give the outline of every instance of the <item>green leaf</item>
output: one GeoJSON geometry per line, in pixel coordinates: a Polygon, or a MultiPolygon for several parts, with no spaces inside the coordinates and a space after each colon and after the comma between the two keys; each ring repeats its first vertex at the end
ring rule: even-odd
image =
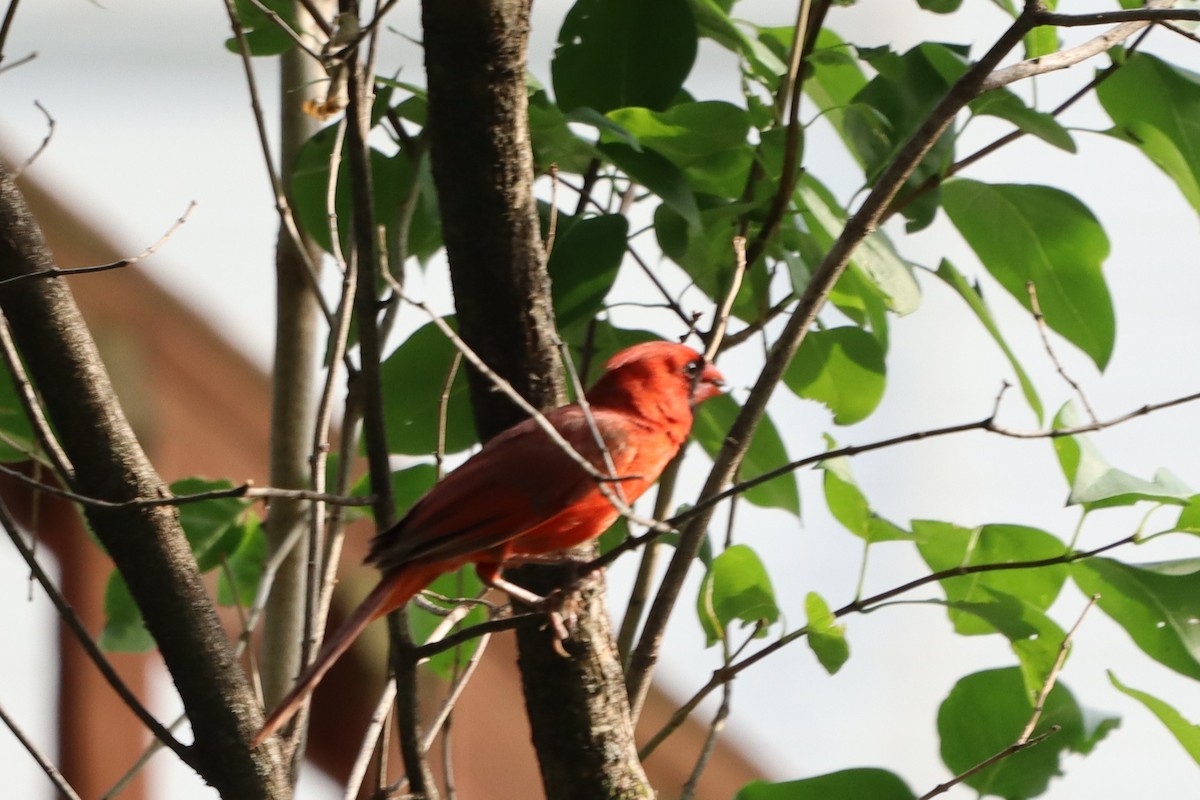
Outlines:
{"type": "Polygon", "coordinates": [[[625,253],[628,222],[623,215],[604,215],[576,220],[572,218],[559,217],[559,229],[548,264],[548,270],[551,277],[553,301],[559,329],[578,323],[591,321],[599,313],[616,277],[625,253]]]}
{"type": "Polygon", "coordinates": [[[1140,702],[1155,715],[1167,728],[1195,762],[1200,765],[1200,725],[1192,724],[1173,707],[1167,703],[1147,693],[1129,687],[1121,683],[1111,670],[1107,673],[1115,688],[1140,702]]]}
{"type": "MultiPolygon", "coordinates": [[[[1003,751],[1015,741],[1031,717],[1032,707],[1025,694],[1021,676],[1016,668],[982,671],[965,677],[957,683],[939,709],[937,721],[943,761],[952,773],[961,774],[1003,751]]],[[[1113,718],[1104,718],[1091,730],[1085,724],[1085,713],[1061,681],[1050,691],[1041,717],[1032,735],[1039,736],[1057,725],[1060,729],[1036,746],[1025,749],[967,777],[964,782],[982,795],[993,795],[1011,800],[1036,797],[1046,791],[1051,779],[1060,773],[1060,758],[1065,752],[1088,753],[1118,722],[1113,718]]]]}
{"type": "Polygon", "coordinates": [[[1040,138],[1054,146],[1071,153],[1076,153],[1076,145],[1068,130],[1060,124],[1052,114],[1038,111],[1027,106],[1017,95],[1006,89],[1000,88],[987,93],[972,101],[969,106],[974,113],[998,117],[1012,123],[1020,130],[1040,138]]]}
{"type": "Polygon", "coordinates": [[[99,638],[99,647],[110,652],[146,652],[155,648],[155,641],[146,628],[140,611],[133,599],[121,574],[115,568],[110,574],[105,591],[104,605],[106,620],[99,638]]]}
{"type": "Polygon", "coordinates": [[[678,213],[692,226],[700,226],[700,213],[695,196],[682,171],[662,155],[652,151],[639,151],[628,144],[609,142],[599,146],[600,151],[623,172],[658,196],[664,203],[678,213]]]}
{"type": "Polygon", "coordinates": [[[1173,529],[1177,531],[1194,534],[1200,534],[1200,495],[1195,495],[1188,499],[1187,503],[1182,509],[1173,529]]]}
{"type": "Polygon", "coordinates": [[[16,387],[7,368],[0,363],[0,463],[20,462],[29,460],[29,454],[38,450],[32,429],[18,396],[16,387]]]}
{"type": "MultiPolygon", "coordinates": [[[[440,218],[436,206],[436,199],[427,159],[421,158],[416,165],[403,149],[391,157],[373,148],[370,152],[373,210],[377,224],[383,224],[388,243],[397,242],[405,205],[414,186],[420,186],[408,227],[408,254],[426,260],[441,246],[440,218]]],[[[303,145],[292,168],[292,202],[298,225],[326,252],[333,253],[333,234],[331,230],[331,213],[336,215],[338,241],[342,244],[343,256],[348,254],[354,203],[353,190],[346,169],[339,170],[334,195],[334,209],[329,208],[330,169],[333,147],[337,142],[337,125],[320,130],[303,145]]],[[[343,140],[341,165],[348,164],[347,144],[343,140]]]]}
{"type": "Polygon", "coordinates": [[[577,0],[563,20],[551,69],[553,86],[560,107],[568,111],[585,105],[603,113],[615,108],[639,106],[660,110],[668,106],[682,87],[695,59],[698,35],[689,3],[685,0],[658,0],[648,3],[637,0],[577,0]]]}
{"type": "Polygon", "coordinates": [[[654,149],[680,166],[686,166],[700,158],[744,145],[750,128],[750,120],[745,110],[726,102],[708,101],[681,103],[672,106],[663,112],[640,107],[626,107],[609,111],[607,116],[634,136],[641,145],[654,149]]]}
{"type": "MultiPolygon", "coordinates": [[[[726,394],[708,400],[696,408],[692,436],[712,458],[716,456],[722,446],[726,435],[740,410],[735,400],[726,394]]],[[[739,473],[740,480],[749,480],[789,462],[783,441],[770,417],[764,416],[744,457],[739,473]]],[[[748,490],[741,496],[758,506],[780,508],[799,517],[800,501],[795,472],[789,472],[748,490]]]]}
{"type": "MultiPolygon", "coordinates": [[[[250,0],[235,0],[234,5],[238,21],[242,27],[250,55],[255,56],[274,56],[282,54],[293,46],[293,40],[278,23],[273,20],[250,0]]],[[[295,31],[294,4],[287,0],[261,0],[261,4],[275,13],[295,31]]],[[[225,41],[225,48],[235,54],[242,52],[236,38],[230,38],[225,41]]]]}
{"type": "Polygon", "coordinates": [[[1072,577],[1085,594],[1099,595],[1098,606],[1126,631],[1141,650],[1155,660],[1188,677],[1200,680],[1200,562],[1191,560],[1134,566],[1103,558],[1094,558],[1072,564],[1072,577]]]}
{"type": "MultiPolygon", "coordinates": [[[[967,67],[967,63],[962,54],[945,45],[927,42],[899,55],[886,50],[860,51],[879,73],[854,98],[854,104],[869,107],[879,118],[859,112],[847,115],[845,119],[846,142],[864,167],[868,181],[873,181],[891,161],[967,67]]],[[[956,133],[951,129],[942,134],[908,179],[900,196],[938,174],[953,161],[956,133]]],[[[903,214],[909,221],[908,229],[915,232],[931,222],[938,206],[939,192],[926,191],[921,197],[904,206],[903,214]]]]}
{"type": "MultiPolygon", "coordinates": [[[[994,524],[970,529],[944,522],[913,520],[913,530],[921,556],[933,571],[938,572],[961,567],[1044,560],[1064,556],[1066,546],[1052,535],[1038,529],[1023,526],[994,524]]],[[[948,600],[954,603],[993,603],[1000,596],[1013,596],[1044,613],[1057,597],[1069,572],[1065,563],[1029,569],[999,569],[946,578],[940,582],[948,600]]],[[[997,628],[974,614],[964,614],[951,605],[949,616],[959,635],[977,635],[995,632],[997,628]]]]}
{"type": "MultiPolygon", "coordinates": [[[[385,401],[384,412],[388,438],[389,452],[420,455],[434,452],[437,446],[438,422],[442,391],[454,360],[456,349],[432,322],[418,329],[381,364],[381,377],[385,401]]],[[[465,365],[460,365],[448,398],[446,417],[445,452],[458,452],[466,449],[477,441],[468,394],[465,365]]],[[[453,318],[446,319],[453,327],[453,318]]]]}
{"type": "Polygon", "coordinates": [[[786,65],[764,44],[746,35],[740,27],[730,18],[728,10],[713,0],[689,0],[699,35],[709,39],[742,56],[750,66],[753,74],[771,88],[777,83],[778,77],[786,71],[786,65]]]}
{"type": "Polygon", "coordinates": [[[999,346],[1011,366],[1021,388],[1024,396],[1040,423],[1043,419],[1044,411],[1040,399],[1032,382],[1003,337],[990,310],[984,301],[981,289],[978,284],[971,286],[962,274],[948,260],[942,259],[936,274],[961,296],[999,346]]]}
{"type": "Polygon", "coordinates": [[[858,768],[831,773],[801,780],[778,783],[755,781],[746,785],[735,795],[734,800],[866,800],[914,800],[915,795],[899,777],[889,771],[873,768],[858,768]]]}
{"type": "Polygon", "coordinates": [[[880,403],[886,383],[883,347],[877,339],[859,328],[848,326],[812,332],[805,338],[784,376],[787,386],[800,397],[821,402],[833,412],[835,424],[848,425],[861,421],[871,414],[880,403]]]}
{"type": "MultiPolygon", "coordinates": [[[[867,500],[855,482],[848,457],[840,456],[821,461],[818,467],[824,471],[824,488],[826,501],[832,515],[852,533],[870,543],[882,541],[907,540],[911,538],[909,533],[879,516],[871,509],[867,500]]],[[[834,447],[833,441],[826,437],[830,447],[834,447]]]]}
{"type": "Polygon", "coordinates": [[[963,0],[918,0],[919,6],[924,9],[935,13],[944,14],[952,13],[958,10],[963,0]]]}
{"type": "MultiPolygon", "coordinates": [[[[221,557],[231,555],[241,543],[242,537],[240,527],[248,502],[240,498],[223,498],[182,504],[179,508],[180,523],[196,558],[201,572],[207,572],[220,564],[221,557]]],[[[170,492],[177,496],[197,494],[213,491],[232,488],[233,484],[228,480],[211,481],[200,478],[185,478],[170,484],[170,492]]]]}
{"type": "Polygon", "coordinates": [[[1025,58],[1032,59],[1055,53],[1059,48],[1058,30],[1053,26],[1038,26],[1024,36],[1025,58]]]}
{"type": "MultiPolygon", "coordinates": [[[[808,60],[812,76],[804,82],[804,90],[812,99],[824,116],[844,140],[848,140],[850,133],[847,128],[846,116],[855,96],[866,86],[867,80],[852,47],[831,30],[824,26],[818,33],[813,50],[808,60]]],[[[852,154],[859,158],[858,151],[852,149],[852,154]]],[[[860,157],[859,164],[864,165],[860,157]]]]}
{"type": "Polygon", "coordinates": [[[1101,370],[1107,365],[1114,344],[1115,324],[1111,298],[1100,267],[1109,254],[1109,240],[1093,214],[1076,198],[1053,187],[1006,184],[991,185],[957,178],[943,185],[944,209],[990,273],[1026,308],[1031,308],[1027,283],[1033,282],[1047,325],[1088,354],[1101,370]]]}
{"type": "MultiPolygon", "coordinates": [[[[701,226],[689,225],[684,217],[665,204],[657,209],[654,216],[655,233],[663,253],[685,270],[699,289],[715,300],[727,293],[735,272],[736,259],[732,241],[738,230],[738,218],[752,206],[740,203],[721,205],[700,212],[701,226]]],[[[768,308],[769,299],[768,272],[762,263],[749,268],[732,309],[734,316],[743,319],[755,319],[768,308]]]]}
{"type": "MultiPolygon", "coordinates": [[[[473,568],[468,565],[454,572],[441,575],[427,589],[448,598],[472,598],[477,596],[483,587],[473,568]]],[[[460,670],[478,647],[479,639],[472,639],[458,646],[432,656],[424,665],[442,680],[452,679],[456,664],[460,670]]],[[[419,604],[410,604],[408,613],[414,641],[425,642],[436,629],[445,622],[445,616],[426,609],[419,604]]],[[[487,608],[477,604],[469,611],[465,617],[454,625],[447,635],[487,620],[487,608]]]]}
{"type": "Polygon", "coordinates": [[[553,163],[564,173],[583,174],[592,160],[600,155],[592,143],[584,140],[571,129],[568,118],[548,97],[544,89],[531,92],[529,100],[529,118],[530,136],[536,169],[539,174],[546,172],[553,163]]]}
{"type": "MultiPolygon", "coordinates": [[[[1061,467],[1071,486],[1068,504],[1081,504],[1086,509],[1132,505],[1140,501],[1146,501],[1185,505],[1195,493],[1169,470],[1159,469],[1152,481],[1147,481],[1111,466],[1087,435],[1057,436],[1052,442],[1061,467]]],[[[1063,407],[1055,421],[1055,428],[1075,427],[1083,422],[1073,402],[1063,407]]]]}
{"type": "Polygon", "coordinates": [[[1136,53],[1097,87],[1097,97],[1115,124],[1113,134],[1136,145],[1161,169],[1175,181],[1183,195],[1196,211],[1200,213],[1200,76],[1150,55],[1136,53]]]}
{"type": "MultiPolygon", "coordinates": [[[[920,290],[909,264],[901,258],[890,241],[882,232],[877,231],[867,236],[850,259],[851,268],[861,272],[861,277],[876,287],[890,309],[901,316],[916,310],[920,302],[920,290]]],[[[847,216],[829,190],[813,177],[805,173],[799,183],[797,194],[802,205],[801,215],[808,229],[814,235],[822,253],[840,236],[847,216]]],[[[798,293],[804,287],[795,287],[798,293]]]]}
{"type": "Polygon", "coordinates": [[[764,565],[752,549],[744,545],[732,545],[714,559],[703,580],[697,600],[697,610],[709,646],[725,638],[729,624],[737,619],[750,626],[765,622],[755,636],[766,636],[766,627],[778,620],[779,614],[771,584],[764,565]]]}
{"type": "Polygon", "coordinates": [[[845,627],[836,623],[836,619],[825,600],[818,593],[810,592],[806,597],[805,606],[807,617],[808,634],[806,638],[808,645],[826,671],[832,675],[839,671],[849,657],[850,653],[848,643],[845,638],[845,627]]]}
{"type": "Polygon", "coordinates": [[[987,593],[993,597],[991,602],[948,601],[947,605],[956,611],[975,616],[1007,638],[1014,653],[1018,658],[1028,701],[1033,704],[1054,669],[1066,633],[1042,611],[1019,598],[989,589],[987,593]]]}
{"type": "Polygon", "coordinates": [[[266,537],[257,518],[253,517],[239,526],[239,540],[236,547],[227,559],[228,573],[223,569],[218,572],[218,586],[217,597],[220,604],[227,606],[237,604],[245,608],[251,607],[255,600],[262,574],[268,554],[268,549],[266,537]]]}
{"type": "MultiPolygon", "coordinates": [[[[729,103],[712,101],[677,104],[662,112],[641,108],[622,108],[609,112],[608,117],[615,122],[642,147],[654,150],[680,168],[696,191],[723,196],[736,197],[741,194],[754,157],[754,151],[747,142],[750,120],[747,111],[729,103]]],[[[605,134],[605,138],[611,140],[612,134],[605,134]]]]}

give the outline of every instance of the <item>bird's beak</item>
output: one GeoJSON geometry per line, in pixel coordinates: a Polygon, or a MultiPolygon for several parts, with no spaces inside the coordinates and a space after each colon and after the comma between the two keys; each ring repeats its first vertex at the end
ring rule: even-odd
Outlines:
{"type": "Polygon", "coordinates": [[[711,363],[706,363],[703,370],[696,376],[692,391],[692,403],[697,404],[722,393],[724,389],[725,383],[722,373],[711,363]]]}

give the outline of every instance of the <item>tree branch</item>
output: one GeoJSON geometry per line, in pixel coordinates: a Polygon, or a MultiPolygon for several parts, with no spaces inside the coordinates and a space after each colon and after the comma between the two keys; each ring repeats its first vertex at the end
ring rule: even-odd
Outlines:
{"type": "MultiPolygon", "coordinates": [[[[1033,24],[1028,13],[1021,14],[986,54],[953,85],[880,176],[856,213],[850,218],[811,279],[776,343],[772,346],[763,369],[727,436],[699,497],[700,503],[717,494],[737,471],[765,409],[768,400],[845,267],[854,249],[877,227],[893,197],[960,110],[983,90],[984,81],[1004,56],[1018,44],[1033,24]]],[[[712,512],[711,503],[688,524],[682,535],[646,621],[642,635],[630,661],[627,685],[635,718],[645,700],[665,629],[686,576],[701,546],[712,512]]]]}
{"type": "MultiPolygon", "coordinates": [[[[175,513],[169,508],[87,509],[89,524],[121,572],[170,671],[193,726],[197,771],[227,798],[285,798],[290,792],[272,746],[251,751],[247,745],[263,720],[254,695],[231,650],[175,513]]],[[[124,416],[92,340],[64,281],[26,281],[0,289],[0,304],[31,377],[42,393],[48,418],[55,427],[64,451],[76,469],[76,482],[81,493],[115,502],[163,493],[167,490],[143,453],[124,416]]],[[[47,269],[55,266],[37,224],[5,168],[0,167],[0,279],[47,269]]]]}

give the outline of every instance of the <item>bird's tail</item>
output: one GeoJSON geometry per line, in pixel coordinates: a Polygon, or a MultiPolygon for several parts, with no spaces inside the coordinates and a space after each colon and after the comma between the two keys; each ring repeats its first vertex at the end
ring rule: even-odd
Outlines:
{"type": "Polygon", "coordinates": [[[437,565],[407,566],[383,577],[375,588],[331,637],[327,638],[315,659],[300,675],[292,689],[282,699],[253,740],[253,746],[258,746],[292,718],[326,673],[369,624],[376,619],[405,604],[445,569],[437,565]]]}

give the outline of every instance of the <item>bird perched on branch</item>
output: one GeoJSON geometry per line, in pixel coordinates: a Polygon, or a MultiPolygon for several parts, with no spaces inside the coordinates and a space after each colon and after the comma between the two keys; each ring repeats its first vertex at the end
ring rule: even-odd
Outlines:
{"type": "Polygon", "coordinates": [[[605,373],[586,394],[587,406],[571,404],[548,411],[544,418],[592,469],[586,469],[531,417],[498,435],[415,503],[404,518],[375,537],[367,560],[383,572],[378,585],[324,646],[255,736],[257,746],[290,719],[333,663],[372,621],[400,607],[439,576],[472,562],[482,581],[532,605],[544,599],[501,578],[506,560],[566,550],[601,535],[621,514],[616,502],[632,503],[651,486],[684,443],[693,425],[693,405],[721,393],[722,375],[696,351],[684,345],[660,341],[638,344],[619,352],[607,362],[605,373]]]}

